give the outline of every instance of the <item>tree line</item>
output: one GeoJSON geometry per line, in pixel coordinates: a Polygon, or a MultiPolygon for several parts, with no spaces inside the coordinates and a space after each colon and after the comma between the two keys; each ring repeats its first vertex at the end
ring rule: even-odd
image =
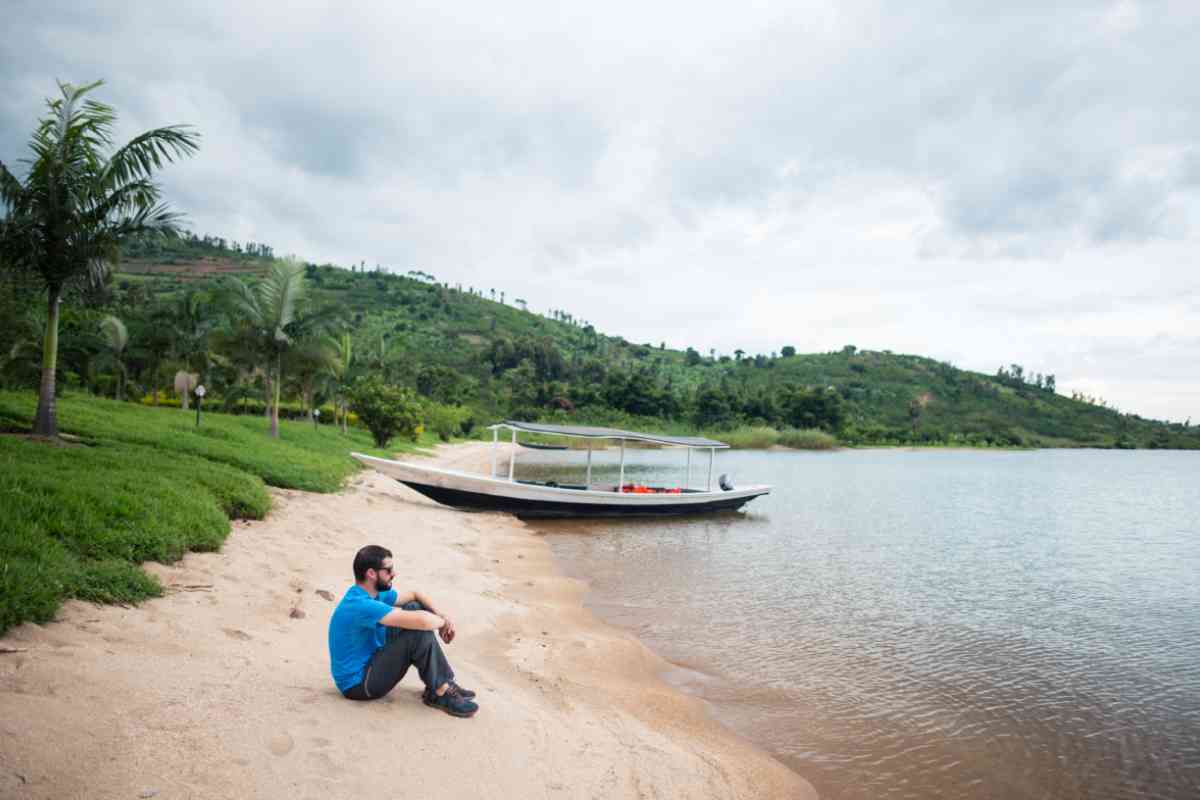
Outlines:
{"type": "MultiPolygon", "coordinates": [[[[478,420],[509,416],[615,424],[668,422],[714,430],[742,425],[821,429],[863,442],[1026,443],[1031,429],[1059,439],[1096,436],[1097,427],[1064,399],[1048,404],[1056,389],[1055,375],[1030,374],[1015,363],[989,378],[917,357],[845,348],[825,355],[820,367],[788,345],[770,356],[737,350],[730,356],[688,348],[682,353],[600,334],[589,322],[559,308],[539,316],[501,290],[452,287],[420,269],[406,277],[361,263],[350,271],[276,258],[267,244],[238,245],[243,255],[261,261],[261,274],[187,285],[113,279],[109,267],[122,252],[224,251],[233,244],[181,231],[179,216],[164,205],[152,175],[172,161],[195,153],[199,136],[183,125],[154,129],[117,146],[111,138],[116,113],[89,96],[99,83],[77,88],[63,83],[31,138],[28,168],[20,178],[0,161],[0,269],[0,320],[8,337],[0,354],[0,385],[38,387],[36,432],[56,434],[55,398],[63,383],[125,399],[187,404],[199,382],[224,409],[263,412],[276,435],[282,413],[312,415],[325,404],[344,427],[356,406],[362,423],[409,434],[421,423],[445,436],[469,432],[478,420]]],[[[1140,444],[1149,431],[1140,420],[1126,420],[1118,435],[1140,444]]],[[[1176,447],[1186,426],[1164,441],[1176,447]]]]}

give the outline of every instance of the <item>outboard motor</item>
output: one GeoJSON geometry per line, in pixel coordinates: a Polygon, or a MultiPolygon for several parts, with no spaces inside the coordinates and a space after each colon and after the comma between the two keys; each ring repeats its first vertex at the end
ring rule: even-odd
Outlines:
{"type": "Polygon", "coordinates": [[[733,489],[734,487],[732,480],[728,474],[721,474],[719,478],[719,485],[722,490],[729,491],[733,489]]]}

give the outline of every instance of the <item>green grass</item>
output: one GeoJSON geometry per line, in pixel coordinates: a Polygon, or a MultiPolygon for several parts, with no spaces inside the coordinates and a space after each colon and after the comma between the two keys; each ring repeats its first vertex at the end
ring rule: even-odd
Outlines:
{"type": "MultiPolygon", "coordinates": [[[[62,444],[13,435],[0,435],[0,508],[4,508],[4,531],[0,541],[0,633],[24,621],[50,621],[63,599],[132,603],[161,594],[161,585],[138,565],[144,561],[173,562],[189,551],[215,551],[230,532],[230,518],[263,518],[271,506],[266,485],[327,492],[336,490],[359,465],[347,455],[352,449],[383,455],[362,431],[315,430],[309,423],[281,421],[281,438],[269,438],[265,419],[205,413],[199,430],[193,414],[68,394],[59,403],[60,431],[78,437],[78,443],[62,444]]],[[[37,399],[32,393],[0,392],[0,431],[28,432],[37,399]]],[[[415,450],[417,445],[405,442],[395,449],[415,450]]],[[[436,437],[428,434],[419,444],[431,444],[436,437]]]]}
{"type": "Polygon", "coordinates": [[[262,518],[271,504],[261,479],[237,469],[194,456],[119,442],[66,446],[13,436],[0,438],[0,502],[5,510],[6,533],[0,544],[0,631],[25,620],[44,621],[52,618],[61,599],[72,597],[93,601],[132,602],[161,593],[157,582],[137,566],[142,560],[175,561],[189,550],[216,550],[229,532],[229,516],[262,518]]]}
{"type": "MultiPolygon", "coordinates": [[[[281,438],[272,440],[267,434],[267,420],[258,416],[242,416],[203,412],[201,425],[196,427],[194,411],[148,407],[82,395],[67,395],[58,404],[60,431],[92,441],[117,441],[193,455],[232,466],[259,477],[268,485],[319,492],[336,491],[347,476],[359,468],[348,452],[357,451],[381,455],[400,450],[414,450],[417,446],[395,440],[387,452],[377,449],[366,432],[353,429],[345,436],[327,426],[320,429],[300,421],[281,420],[281,438]]],[[[0,392],[0,430],[28,432],[36,407],[36,395],[22,392],[0,392]]],[[[420,444],[429,444],[437,437],[429,436],[420,444]]]]}

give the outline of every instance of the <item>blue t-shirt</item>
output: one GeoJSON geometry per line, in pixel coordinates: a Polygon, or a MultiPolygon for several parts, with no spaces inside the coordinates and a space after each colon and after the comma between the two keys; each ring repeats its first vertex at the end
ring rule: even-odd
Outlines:
{"type": "Polygon", "coordinates": [[[398,596],[395,590],[382,591],[374,598],[356,584],[346,592],[336,608],[330,620],[328,636],[332,675],[338,689],[343,692],[363,681],[367,664],[375,652],[386,643],[386,627],[379,624],[379,620],[393,610],[398,596]]]}

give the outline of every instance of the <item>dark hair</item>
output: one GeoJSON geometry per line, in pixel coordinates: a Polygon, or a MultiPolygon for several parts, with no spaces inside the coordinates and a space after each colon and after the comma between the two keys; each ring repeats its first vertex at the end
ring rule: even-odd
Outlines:
{"type": "Polygon", "coordinates": [[[392,552],[378,545],[369,545],[362,548],[356,553],[353,564],[353,571],[357,582],[365,581],[367,569],[373,569],[378,570],[382,567],[384,559],[392,556],[392,552]]]}

